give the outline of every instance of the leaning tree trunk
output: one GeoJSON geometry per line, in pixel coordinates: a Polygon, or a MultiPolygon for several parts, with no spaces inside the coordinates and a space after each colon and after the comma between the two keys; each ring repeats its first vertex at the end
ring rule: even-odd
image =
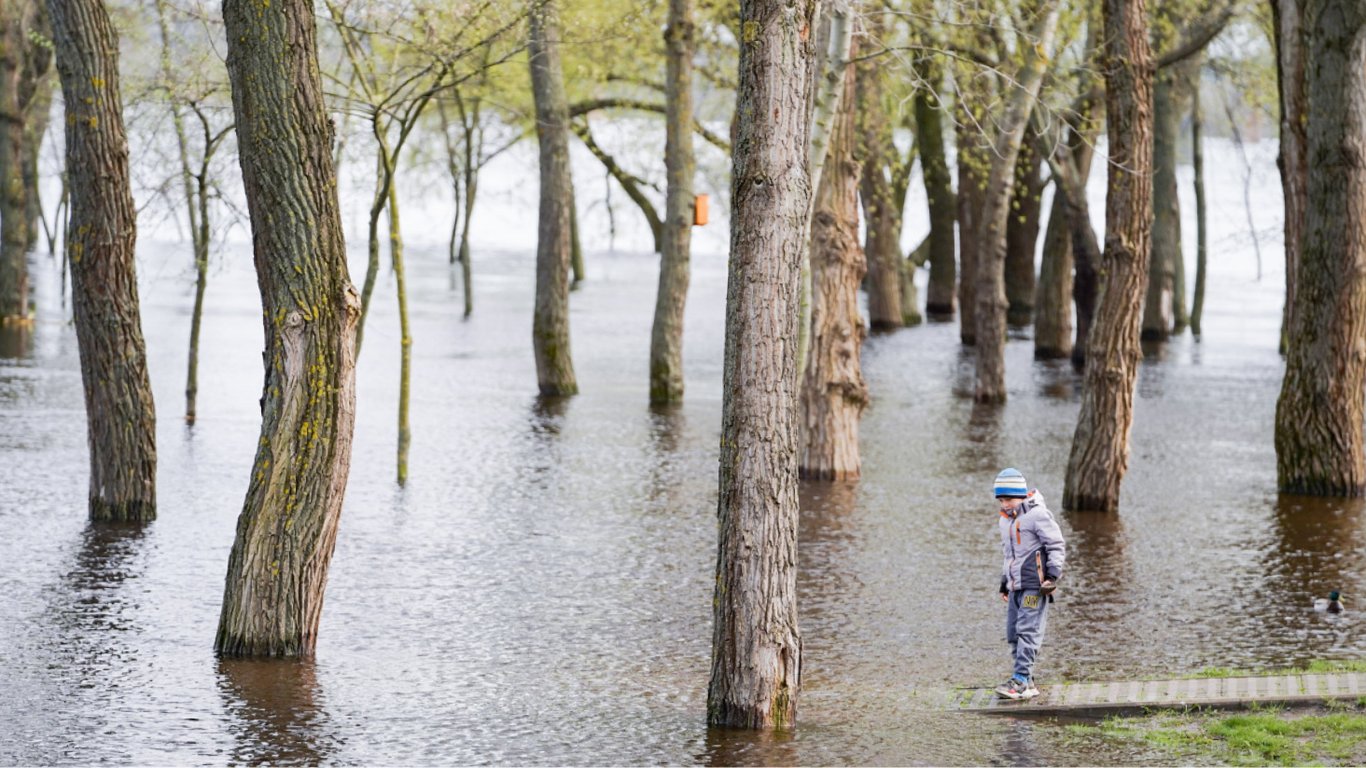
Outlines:
{"type": "Polygon", "coordinates": [[[1127,467],[1135,379],[1141,356],[1139,338],[1142,309],[1146,288],[1152,217],[1152,90],[1153,62],[1149,44],[1145,0],[1103,0],[1106,77],[1106,119],[1109,153],[1107,179],[1105,248],[1100,272],[1104,279],[1101,300],[1088,341],[1081,408],[1067,467],[1063,502],[1064,508],[1109,511],[1117,509],[1121,482],[1127,467]]]}
{"type": "Polygon", "coordinates": [[[115,30],[101,0],[51,0],[49,7],[57,62],[66,106],[66,165],[71,175],[71,214],[67,252],[71,263],[73,310],[84,386],[91,465],[89,502],[90,516],[95,520],[144,521],[155,519],[155,413],[143,342],[135,267],[136,212],[130,190],[127,141],[122,116],[115,30]]]}
{"type": "Polygon", "coordinates": [[[1308,50],[1316,52],[1307,74],[1307,167],[1315,169],[1307,183],[1307,214],[1300,249],[1296,292],[1283,386],[1277,405],[1275,439],[1279,487],[1285,492],[1338,496],[1366,495],[1366,458],[1363,454],[1363,386],[1366,382],[1366,357],[1361,350],[1366,329],[1366,221],[1360,213],[1366,209],[1366,7],[1319,0],[1306,0],[1304,14],[1308,50]]]}
{"type": "Polygon", "coordinates": [[[1141,336],[1144,340],[1165,341],[1175,327],[1174,303],[1175,273],[1181,247],[1180,209],[1177,183],[1178,145],[1182,112],[1176,68],[1169,68],[1157,75],[1153,98],[1153,219],[1148,285],[1142,324],[1141,336]]]}
{"type": "Polygon", "coordinates": [[[693,223],[693,178],[695,171],[692,131],[692,58],[694,50],[694,0],[669,0],[669,22],[664,35],[667,52],[666,71],[666,136],[665,159],[667,181],[666,216],[661,229],[661,263],[650,351],[650,402],[667,403],[682,401],[684,392],[682,348],[686,299],[689,283],[691,227],[693,223]]]}
{"type": "MultiPolygon", "coordinates": [[[[860,416],[868,401],[868,391],[861,372],[860,350],[865,331],[858,307],[858,288],[867,270],[859,241],[858,187],[862,169],[854,154],[855,131],[853,99],[845,99],[835,119],[829,151],[820,183],[812,225],[811,263],[813,280],[812,343],[802,384],[800,404],[802,421],[799,473],[804,477],[826,480],[858,478],[860,471],[858,429],[860,416]]],[[[845,93],[853,92],[855,71],[851,66],[846,73],[845,93]]]]}
{"type": "Polygon", "coordinates": [[[917,90],[914,97],[914,110],[918,147],[929,208],[930,230],[930,271],[927,290],[926,314],[934,318],[950,318],[955,312],[956,263],[954,230],[957,204],[952,185],[952,178],[947,164],[942,123],[943,107],[937,95],[943,83],[943,75],[937,57],[927,54],[919,58],[918,75],[925,85],[917,90]]]}
{"type": "Polygon", "coordinates": [[[1046,182],[1040,171],[1043,162],[1034,141],[1026,141],[1021,144],[1016,164],[1014,183],[1006,228],[1005,289],[1007,304],[1007,324],[1019,327],[1030,325],[1034,320],[1036,286],[1035,259],[1041,216],[1041,198],[1046,182]]]}
{"type": "Polygon", "coordinates": [[[1006,233],[1017,160],[1026,128],[1041,86],[1058,19],[1058,2],[1054,0],[1042,4],[1036,27],[1031,31],[1032,45],[1024,46],[1024,54],[1006,110],[997,129],[977,234],[977,257],[975,281],[977,365],[974,398],[978,403],[1000,403],[1006,400],[1004,357],[1007,304],[1004,283],[1006,251],[1006,233]]]}
{"type": "MultiPolygon", "coordinates": [[[[1097,129],[1092,127],[1093,98],[1088,89],[1076,105],[1077,122],[1065,129],[1065,143],[1058,148],[1060,157],[1054,161],[1063,173],[1055,174],[1055,192],[1051,208],[1037,290],[1035,326],[1035,358],[1040,359],[1068,358],[1074,351],[1071,304],[1075,297],[1079,298],[1073,278],[1074,265],[1079,279],[1094,278],[1094,271],[1087,266],[1099,259],[1084,188],[1089,178],[1097,129]]],[[[1077,344],[1085,344],[1083,321],[1089,324],[1090,314],[1083,315],[1079,300],[1077,318],[1077,344]]]]}
{"type": "Polygon", "coordinates": [[[315,648],[329,564],[334,548],[350,463],[355,411],[355,337],[361,303],[348,275],[332,151],[333,132],[325,107],[317,60],[315,16],[308,0],[281,0],[265,6],[243,0],[225,0],[223,11],[240,162],[253,232],[254,257],[263,308],[266,347],[261,436],[230,559],[215,649],[228,656],[308,656],[315,648]]]}
{"type": "Polygon", "coordinates": [[[540,171],[540,198],[533,342],[539,389],[542,396],[567,396],[578,392],[570,347],[568,296],[574,232],[573,192],[569,161],[569,119],[559,52],[560,30],[557,0],[533,0],[530,16],[530,67],[535,105],[540,171]]]}
{"type": "Polygon", "coordinates": [[[1273,17],[1280,113],[1280,143],[1277,161],[1282,181],[1284,208],[1285,288],[1280,347],[1281,353],[1286,354],[1294,309],[1297,304],[1297,282],[1301,249],[1306,226],[1308,189],[1308,167],[1306,123],[1303,118],[1309,111],[1306,74],[1307,59],[1304,25],[1305,0],[1271,0],[1273,17]]]}
{"type": "Polygon", "coordinates": [[[815,0],[740,0],[742,24],[732,181],[732,219],[728,288],[718,512],[719,543],[713,607],[713,652],[708,697],[708,722],[713,725],[761,729],[790,729],[796,725],[802,643],[798,626],[796,580],[798,506],[797,479],[797,356],[798,280],[811,193],[806,158],[809,125],[808,110],[814,55],[810,30],[815,21],[815,0]]]}
{"type": "MultiPolygon", "coordinates": [[[[845,86],[855,94],[857,129],[861,166],[860,189],[866,223],[867,296],[870,326],[874,331],[895,329],[903,326],[900,239],[902,214],[891,174],[897,156],[885,98],[886,67],[874,57],[858,61],[854,82],[845,86]]],[[[879,41],[883,35],[883,14],[872,9],[863,19],[867,27],[866,36],[879,41]]],[[[835,162],[833,155],[826,162],[835,162]]]]}

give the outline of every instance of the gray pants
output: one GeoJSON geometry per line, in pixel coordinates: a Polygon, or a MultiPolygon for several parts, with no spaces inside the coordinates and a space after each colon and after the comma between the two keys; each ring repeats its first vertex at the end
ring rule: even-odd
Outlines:
{"type": "Polygon", "coordinates": [[[1036,590],[1013,591],[1009,595],[1006,622],[1006,640],[1010,646],[1014,665],[1014,676],[1026,680],[1031,680],[1033,667],[1044,637],[1048,599],[1036,590]]]}

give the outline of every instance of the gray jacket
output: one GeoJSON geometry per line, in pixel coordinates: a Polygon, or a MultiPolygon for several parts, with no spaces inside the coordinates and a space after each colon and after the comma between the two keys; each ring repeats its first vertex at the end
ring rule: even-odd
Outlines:
{"type": "Polygon", "coordinates": [[[1001,513],[999,528],[1002,540],[1003,560],[1001,591],[1038,590],[1043,580],[1048,579],[1056,582],[1062,574],[1066,557],[1066,545],[1060,529],[1045,503],[1041,493],[1034,488],[1014,514],[1001,513]]]}

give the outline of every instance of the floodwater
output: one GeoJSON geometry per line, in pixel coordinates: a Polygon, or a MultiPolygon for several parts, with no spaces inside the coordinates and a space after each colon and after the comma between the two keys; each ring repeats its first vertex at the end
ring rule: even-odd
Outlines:
{"type": "MultiPolygon", "coordinates": [[[[647,357],[657,261],[647,254],[590,254],[590,279],[572,297],[573,351],[583,394],[563,402],[538,401],[530,349],[532,265],[528,252],[476,252],[476,315],[466,322],[443,248],[409,250],[414,346],[412,467],[406,489],[394,484],[398,351],[392,277],[382,276],[359,367],[359,413],[353,464],[315,662],[224,661],[211,652],[226,563],[258,433],[261,329],[248,249],[236,245],[212,278],[204,333],[198,425],[180,421],[190,301],[185,247],[147,242],[141,256],[144,322],[159,418],[159,519],[142,529],[95,527],[86,522],[86,441],[76,345],[54,263],[34,256],[39,312],[33,337],[0,350],[0,764],[226,764],[231,763],[444,764],[1154,764],[1163,760],[1140,747],[1079,745],[1054,723],[940,712],[939,695],[955,686],[996,684],[1010,672],[1001,626],[993,475],[1012,464],[1056,503],[1079,403],[1079,378],[1067,363],[1036,363],[1024,332],[1007,345],[1009,404],[989,409],[971,403],[972,356],[959,349],[956,324],[930,325],[867,339],[863,364],[874,402],[862,421],[863,478],[857,483],[803,485],[798,606],[805,646],[798,730],[781,736],[707,729],[704,718],[710,652],[725,267],[719,254],[697,254],[687,319],[687,402],[673,410],[647,407],[647,357]]],[[[1138,380],[1131,463],[1118,515],[1058,513],[1071,553],[1038,671],[1040,682],[1184,674],[1209,666],[1259,667],[1366,657],[1361,611],[1331,617],[1311,611],[1312,599],[1338,588],[1350,599],[1366,593],[1366,512],[1361,501],[1277,497],[1271,429],[1283,365],[1276,351],[1281,281],[1251,279],[1245,255],[1214,258],[1203,339],[1184,336],[1150,352],[1138,380]]]]}

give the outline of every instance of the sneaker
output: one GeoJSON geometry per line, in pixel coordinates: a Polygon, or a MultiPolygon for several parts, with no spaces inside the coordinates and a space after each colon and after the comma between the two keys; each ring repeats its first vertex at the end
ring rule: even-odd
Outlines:
{"type": "Polygon", "coordinates": [[[1039,695],[1039,691],[1032,681],[1024,681],[1013,677],[1004,684],[995,689],[996,693],[1002,697],[1014,700],[1027,700],[1039,695]]]}

